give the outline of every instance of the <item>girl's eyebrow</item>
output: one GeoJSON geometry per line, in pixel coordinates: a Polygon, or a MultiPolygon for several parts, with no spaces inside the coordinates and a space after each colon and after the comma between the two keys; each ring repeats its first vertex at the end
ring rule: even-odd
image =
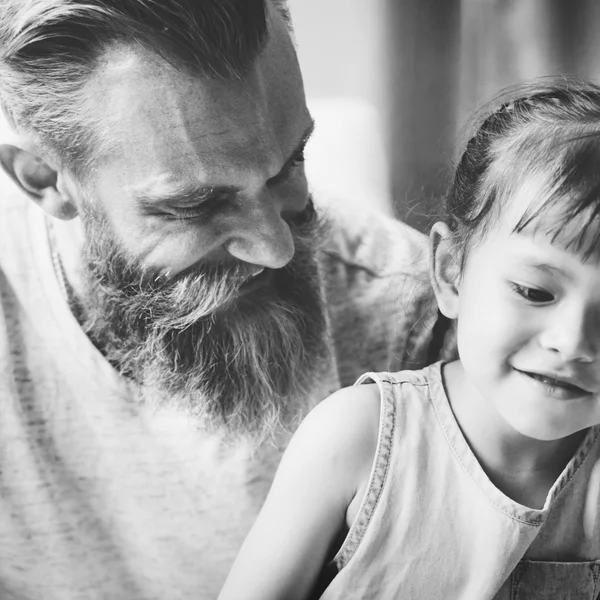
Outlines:
{"type": "Polygon", "coordinates": [[[559,275],[565,277],[569,279],[571,278],[567,272],[560,268],[546,263],[535,263],[530,266],[535,269],[541,271],[550,275],[559,275]]]}
{"type": "Polygon", "coordinates": [[[574,280],[573,276],[563,269],[552,264],[534,259],[524,257],[521,261],[523,267],[541,272],[551,277],[559,276],[570,281],[574,280]]]}

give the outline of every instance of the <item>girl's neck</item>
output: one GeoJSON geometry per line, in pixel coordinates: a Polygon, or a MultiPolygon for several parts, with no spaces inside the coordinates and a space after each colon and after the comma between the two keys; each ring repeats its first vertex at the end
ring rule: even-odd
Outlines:
{"type": "Polygon", "coordinates": [[[466,440],[480,464],[494,485],[510,498],[524,505],[534,508],[542,508],[549,491],[576,451],[586,433],[582,431],[562,439],[547,441],[534,439],[526,436],[513,429],[479,393],[466,380],[459,360],[444,366],[444,384],[452,410],[466,440]]]}

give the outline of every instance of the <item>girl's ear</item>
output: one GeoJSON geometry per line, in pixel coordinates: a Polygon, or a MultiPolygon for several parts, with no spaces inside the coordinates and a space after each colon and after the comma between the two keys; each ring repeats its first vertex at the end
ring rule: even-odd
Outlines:
{"type": "Polygon", "coordinates": [[[2,144],[0,148],[0,165],[13,181],[20,187],[22,191],[51,216],[67,220],[77,216],[76,204],[70,196],[59,184],[59,174],[41,158],[31,152],[10,144],[2,144]]]}
{"type": "Polygon", "coordinates": [[[439,222],[433,225],[430,235],[430,276],[439,309],[447,318],[454,319],[458,318],[459,296],[460,262],[453,241],[451,232],[445,223],[439,222]]]}

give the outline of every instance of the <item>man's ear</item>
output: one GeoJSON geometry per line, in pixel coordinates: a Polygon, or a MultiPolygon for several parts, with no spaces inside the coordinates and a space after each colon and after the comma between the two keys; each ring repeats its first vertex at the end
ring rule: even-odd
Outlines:
{"type": "Polygon", "coordinates": [[[4,144],[0,146],[0,165],[13,181],[37,204],[51,216],[66,220],[74,218],[77,214],[76,204],[66,191],[59,188],[58,182],[59,178],[57,171],[37,155],[13,145],[4,144]]]}
{"type": "Polygon", "coordinates": [[[449,319],[454,319],[458,318],[460,265],[451,232],[445,223],[439,222],[433,225],[430,235],[430,275],[439,310],[449,319]]]}

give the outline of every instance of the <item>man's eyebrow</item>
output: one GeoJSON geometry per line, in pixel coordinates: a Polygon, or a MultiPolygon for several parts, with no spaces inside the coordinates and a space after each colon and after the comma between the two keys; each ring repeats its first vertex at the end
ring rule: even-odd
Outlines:
{"type": "Polygon", "coordinates": [[[134,192],[134,200],[143,208],[157,208],[164,204],[171,205],[178,203],[185,206],[187,204],[198,204],[217,197],[224,196],[231,196],[236,194],[242,189],[235,186],[205,186],[187,185],[189,186],[171,187],[160,189],[150,189],[152,188],[141,189],[134,192]]]}
{"type": "MultiPolygon", "coordinates": [[[[239,187],[222,185],[214,186],[208,186],[186,185],[178,187],[174,187],[161,181],[154,185],[145,185],[140,188],[132,190],[133,199],[140,207],[149,209],[158,208],[162,205],[184,204],[198,204],[222,196],[231,197],[243,190],[239,187]]],[[[278,174],[269,179],[273,181],[285,176],[304,149],[314,131],[315,123],[312,118],[310,123],[298,143],[278,174]]]]}
{"type": "Polygon", "coordinates": [[[279,173],[270,178],[270,181],[274,181],[281,177],[285,176],[299,156],[304,150],[315,129],[315,123],[314,119],[311,119],[310,123],[299,142],[296,146],[291,154],[284,164],[279,173]]]}

